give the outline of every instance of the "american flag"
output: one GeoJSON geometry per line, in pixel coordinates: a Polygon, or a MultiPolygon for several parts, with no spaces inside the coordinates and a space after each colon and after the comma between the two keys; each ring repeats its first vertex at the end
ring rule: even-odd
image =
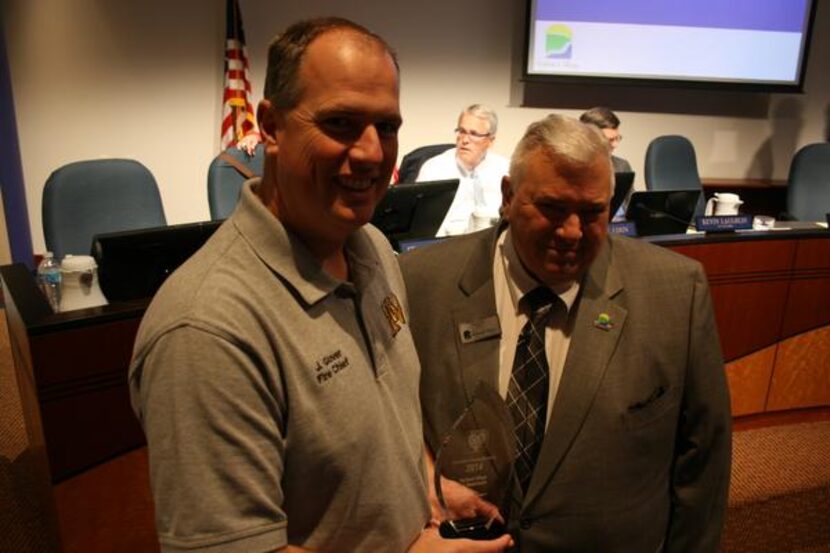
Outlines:
{"type": "Polygon", "coordinates": [[[240,139],[255,128],[254,115],[251,99],[251,87],[249,75],[249,65],[245,41],[241,14],[237,0],[227,0],[227,23],[224,72],[223,117],[221,128],[221,146],[222,150],[234,145],[240,139]]]}

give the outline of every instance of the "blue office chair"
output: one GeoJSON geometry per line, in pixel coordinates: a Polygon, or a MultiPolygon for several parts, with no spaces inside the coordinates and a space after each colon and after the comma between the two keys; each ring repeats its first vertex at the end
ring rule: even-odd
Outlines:
{"type": "Polygon", "coordinates": [[[787,192],[787,212],[799,220],[808,221],[825,221],[826,214],[830,212],[830,143],[814,143],[803,147],[795,154],[790,167],[787,192]]]}
{"type": "Polygon", "coordinates": [[[653,139],[648,146],[645,159],[645,178],[647,190],[702,190],[695,211],[695,215],[703,215],[705,203],[701,182],[698,171],[694,147],[690,141],[685,137],[677,135],[664,135],[653,139]]]}
{"type": "Polygon", "coordinates": [[[415,182],[421,167],[426,160],[436,156],[451,148],[455,147],[455,144],[439,144],[423,146],[415,149],[408,153],[402,158],[399,170],[398,183],[413,183],[415,182]]]}
{"type": "Polygon", "coordinates": [[[99,233],[145,228],[167,225],[160,196],[156,181],[148,169],[137,161],[125,159],[103,159],[70,163],[55,170],[46,181],[42,199],[42,223],[47,250],[52,251],[59,261],[65,254],[90,255],[92,238],[99,233]]]}
{"type": "Polygon", "coordinates": [[[226,219],[233,211],[238,201],[243,183],[248,179],[255,176],[261,176],[263,170],[264,154],[264,144],[260,143],[256,147],[253,156],[249,156],[243,151],[235,147],[229,148],[217,156],[211,163],[208,170],[207,183],[210,214],[212,220],[226,219]]]}

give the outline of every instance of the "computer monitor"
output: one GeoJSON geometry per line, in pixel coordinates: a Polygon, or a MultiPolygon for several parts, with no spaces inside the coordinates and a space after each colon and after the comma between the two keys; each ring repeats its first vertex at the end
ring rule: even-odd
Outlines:
{"type": "Polygon", "coordinates": [[[145,229],[98,234],[93,238],[92,253],[97,262],[99,282],[103,293],[110,302],[133,300],[152,297],[169,275],[202,246],[218,227],[222,221],[210,221],[149,228],[145,229]]]}
{"type": "Polygon", "coordinates": [[[637,191],[632,194],[626,213],[626,219],[635,223],[638,236],[647,236],[669,234],[678,234],[686,232],[694,216],[696,205],[702,190],[696,189],[688,190],[667,190],[637,191]]]}
{"type": "Polygon", "coordinates": [[[371,222],[385,234],[395,249],[399,249],[400,241],[422,239],[434,237],[441,225],[453,201],[459,183],[457,179],[412,183],[402,183],[390,188],[382,201],[376,208],[371,222]]]}
{"type": "Polygon", "coordinates": [[[616,172],[614,189],[610,203],[609,212],[609,218],[612,219],[623,204],[633,185],[635,174],[634,172],[626,171],[624,172],[616,172]]]}

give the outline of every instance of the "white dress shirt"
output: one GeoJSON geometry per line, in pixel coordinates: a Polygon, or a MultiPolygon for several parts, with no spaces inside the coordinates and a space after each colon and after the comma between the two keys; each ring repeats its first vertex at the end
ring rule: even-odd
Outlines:
{"type": "Polygon", "coordinates": [[[501,203],[501,181],[503,176],[509,173],[509,160],[488,150],[484,158],[472,171],[467,171],[456,159],[456,147],[425,161],[420,170],[417,178],[417,182],[459,178],[459,184],[455,197],[436,236],[447,236],[461,234],[477,230],[481,227],[472,219],[475,212],[476,218],[498,220],[501,203]]]}
{"type": "MultiPolygon", "coordinates": [[[[497,311],[501,327],[501,337],[499,357],[499,392],[505,399],[512,373],[513,363],[517,344],[522,328],[530,317],[525,305],[518,304],[523,296],[542,284],[529,274],[520,261],[511,239],[510,227],[498,237],[493,263],[494,282],[497,311]]],[[[552,289],[564,303],[566,309],[556,308],[548,320],[545,332],[545,349],[549,367],[549,388],[546,427],[549,421],[561,378],[570,342],[572,323],[570,315],[580,289],[580,283],[575,281],[552,289]]]]}

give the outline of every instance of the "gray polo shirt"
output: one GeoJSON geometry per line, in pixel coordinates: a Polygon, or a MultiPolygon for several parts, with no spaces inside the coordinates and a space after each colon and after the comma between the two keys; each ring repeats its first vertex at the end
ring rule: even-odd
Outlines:
{"type": "Polygon", "coordinates": [[[131,400],[147,434],[151,477],[160,542],[164,551],[266,551],[292,544],[320,551],[404,551],[428,520],[418,388],[419,367],[408,323],[406,295],[395,257],[381,233],[368,225],[354,234],[347,245],[352,282],[331,278],[298,240],[286,231],[254,195],[251,182],[245,184],[237,209],[201,250],[170,277],[151,303],[139,330],[130,371],[131,400]]]}

